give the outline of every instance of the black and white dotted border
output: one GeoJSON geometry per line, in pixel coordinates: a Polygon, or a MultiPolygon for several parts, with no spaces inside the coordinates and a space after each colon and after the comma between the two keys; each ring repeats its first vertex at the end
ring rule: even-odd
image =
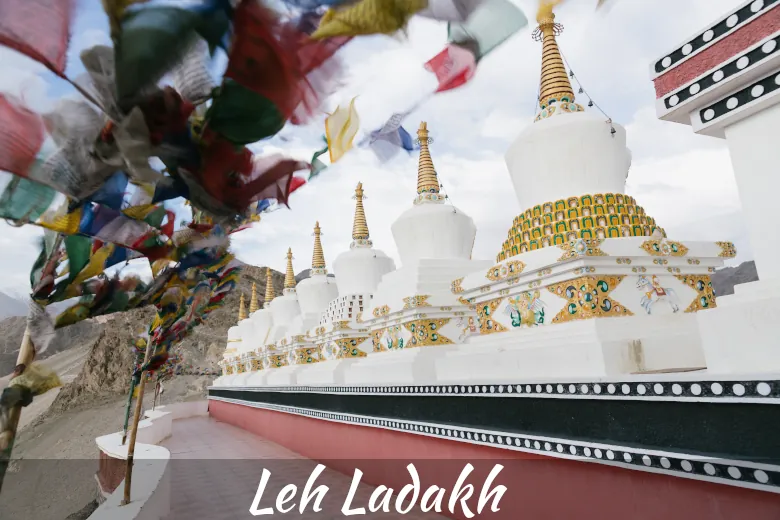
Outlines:
{"type": "Polygon", "coordinates": [[[448,425],[389,419],[287,406],[208,396],[213,400],[330,421],[380,428],[529,453],[539,453],[552,457],[600,463],[632,469],[648,471],[780,493],[780,467],[675,453],[644,450],[634,448],[485,430],[448,425]]]}
{"type": "Polygon", "coordinates": [[[764,60],[780,52],[780,35],[766,41],[761,45],[733,59],[715,71],[687,86],[678,90],[665,98],[664,103],[665,108],[669,110],[690,99],[708,90],[719,83],[764,60]]]}
{"type": "Polygon", "coordinates": [[[780,380],[750,381],[650,381],[559,383],[476,384],[386,386],[279,386],[257,387],[217,386],[213,390],[240,390],[303,393],[320,393],[370,395],[438,395],[461,396],[524,397],[610,399],[621,398],[654,400],[699,401],[735,400],[744,401],[780,401],[780,380]]]}
{"type": "Polygon", "coordinates": [[[780,74],[775,70],[772,74],[759,80],[737,92],[710,105],[700,110],[699,113],[700,119],[703,125],[709,125],[740,108],[744,107],[752,102],[768,95],[780,88],[780,74]]]}
{"type": "Polygon", "coordinates": [[[655,62],[653,69],[657,76],[662,74],[697,53],[713,44],[725,36],[735,31],[746,23],[772,8],[779,0],[753,0],[753,1],[712,25],[705,31],[665,56],[655,62]]]}

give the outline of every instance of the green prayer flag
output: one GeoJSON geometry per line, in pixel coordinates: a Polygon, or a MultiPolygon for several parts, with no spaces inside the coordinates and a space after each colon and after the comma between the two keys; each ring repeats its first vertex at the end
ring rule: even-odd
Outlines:
{"type": "Polygon", "coordinates": [[[89,262],[92,248],[92,239],[81,235],[69,235],[64,238],[65,249],[68,257],[68,280],[74,280],[89,262]]]}
{"type": "Polygon", "coordinates": [[[56,191],[49,187],[18,176],[13,176],[0,197],[0,218],[26,222],[33,222],[40,218],[43,214],[52,204],[57,195],[56,191]]]}
{"type": "Polygon", "coordinates": [[[313,178],[317,176],[322,171],[327,168],[327,165],[318,158],[328,152],[329,149],[327,145],[326,147],[314,153],[311,160],[311,172],[308,179],[309,181],[313,178]]]}
{"type": "Polygon", "coordinates": [[[285,120],[280,111],[272,101],[230,79],[225,79],[222,85],[216,92],[215,97],[205,116],[206,122],[206,127],[220,134],[234,144],[239,145],[244,145],[253,143],[276,134],[284,127],[285,120]]]}
{"type": "Polygon", "coordinates": [[[477,62],[488,54],[517,32],[528,25],[528,20],[522,11],[510,0],[484,0],[480,6],[462,23],[450,23],[448,27],[448,38],[450,43],[461,44],[475,44],[478,48],[475,57],[477,62]]]}

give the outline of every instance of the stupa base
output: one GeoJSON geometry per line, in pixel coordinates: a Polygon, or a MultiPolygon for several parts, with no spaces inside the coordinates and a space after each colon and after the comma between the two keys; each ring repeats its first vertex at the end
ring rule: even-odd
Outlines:
{"type": "Polygon", "coordinates": [[[281,367],[269,369],[266,372],[265,384],[270,386],[297,385],[297,376],[303,367],[299,365],[290,365],[281,367]]]}
{"type": "Polygon", "coordinates": [[[299,385],[341,385],[345,384],[345,373],[353,364],[358,359],[353,358],[349,359],[342,359],[330,360],[307,365],[299,373],[297,379],[299,385]]]}
{"type": "Polygon", "coordinates": [[[459,346],[445,357],[437,361],[436,369],[438,381],[445,382],[482,381],[502,381],[518,377],[539,377],[540,373],[547,377],[598,377],[623,374],[668,371],[684,371],[704,368],[706,364],[695,316],[683,314],[672,316],[649,316],[586,320],[562,324],[519,329],[498,334],[472,338],[469,343],[459,346]]]}
{"type": "Polygon", "coordinates": [[[431,384],[437,382],[436,362],[453,349],[455,346],[428,347],[410,348],[373,355],[363,358],[346,372],[346,384],[354,385],[369,384],[431,384]]]}
{"type": "Polygon", "coordinates": [[[767,282],[759,281],[735,286],[735,295],[718,298],[718,307],[698,314],[698,323],[709,372],[718,373],[771,372],[780,371],[780,305],[780,281],[772,280],[767,282]]]}

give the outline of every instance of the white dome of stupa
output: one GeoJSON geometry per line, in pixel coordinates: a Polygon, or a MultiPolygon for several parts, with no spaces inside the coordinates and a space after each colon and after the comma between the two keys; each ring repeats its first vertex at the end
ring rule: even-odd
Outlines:
{"type": "Polygon", "coordinates": [[[383,276],[396,268],[393,260],[380,250],[374,248],[370,238],[363,203],[364,194],[361,182],[357,184],[355,195],[356,207],[353,228],[353,241],[349,250],[338,255],[333,264],[339,296],[356,295],[367,295],[373,293],[383,276]]]}
{"type": "Polygon", "coordinates": [[[427,124],[422,122],[418,130],[418,140],[420,144],[420,154],[418,168],[417,196],[412,207],[399,216],[391,228],[403,266],[408,267],[423,259],[455,259],[470,260],[476,234],[476,227],[472,218],[450,204],[445,204],[446,197],[440,194],[440,184],[427,146],[433,141],[428,135],[427,124]]]}
{"type": "Polygon", "coordinates": [[[505,159],[522,213],[515,218],[497,260],[502,261],[531,250],[567,243],[573,240],[649,236],[659,229],[656,224],[631,197],[624,195],[627,176],[631,163],[631,152],[626,146],[626,130],[605,116],[585,111],[584,107],[575,102],[575,95],[556,40],[563,29],[551,11],[545,10],[538,17],[539,26],[534,32],[534,38],[542,43],[542,70],[539,94],[539,112],[533,124],[523,129],[506,153],[505,159]]]}
{"type": "MultiPolygon", "coordinates": [[[[270,267],[268,267],[266,277],[266,285],[263,308],[252,311],[253,307],[257,304],[255,296],[255,288],[253,284],[253,299],[250,305],[250,316],[246,321],[252,324],[247,334],[251,334],[251,347],[244,349],[247,351],[253,351],[264,346],[274,323],[273,318],[273,314],[270,308],[271,303],[275,297],[272,276],[270,267]]],[[[241,336],[245,338],[248,336],[241,336]]]]}
{"type": "Polygon", "coordinates": [[[290,326],[301,313],[301,310],[297,295],[295,278],[292,263],[293,256],[291,249],[288,249],[287,258],[287,264],[285,276],[283,294],[272,301],[270,306],[273,317],[273,325],[268,338],[268,342],[274,343],[285,336],[290,326]]]}
{"type": "Polygon", "coordinates": [[[314,230],[314,246],[310,276],[298,283],[296,288],[302,315],[314,315],[318,317],[327,307],[332,300],[338,297],[338,289],[336,281],[331,277],[327,277],[328,273],[321,242],[321,229],[317,221],[314,230]]]}

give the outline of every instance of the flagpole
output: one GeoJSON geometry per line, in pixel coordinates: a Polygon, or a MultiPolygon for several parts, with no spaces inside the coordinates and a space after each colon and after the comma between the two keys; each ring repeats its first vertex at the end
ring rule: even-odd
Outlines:
{"type": "Polygon", "coordinates": [[[142,369],[140,373],[139,389],[134,413],[133,422],[130,432],[130,436],[127,455],[126,473],[124,483],[124,494],[123,499],[120,505],[126,505],[130,503],[130,498],[134,452],[144,393],[146,382],[146,370],[145,368],[151,357],[151,352],[154,348],[150,339],[147,344],[142,369]]]}
{"type": "Polygon", "coordinates": [[[133,398],[133,393],[137,384],[135,375],[133,374],[131,377],[131,381],[129,393],[125,413],[125,417],[123,430],[122,445],[125,445],[127,438],[129,418],[130,418],[130,411],[133,398]]]}
{"type": "MultiPolygon", "coordinates": [[[[9,465],[18,425],[20,419],[22,404],[16,404],[9,410],[8,423],[5,431],[0,432],[0,490],[1,492],[5,474],[9,465]]],[[[18,377],[31,364],[35,356],[35,350],[30,335],[29,324],[25,330],[17,359],[14,375],[18,377]]]]}

